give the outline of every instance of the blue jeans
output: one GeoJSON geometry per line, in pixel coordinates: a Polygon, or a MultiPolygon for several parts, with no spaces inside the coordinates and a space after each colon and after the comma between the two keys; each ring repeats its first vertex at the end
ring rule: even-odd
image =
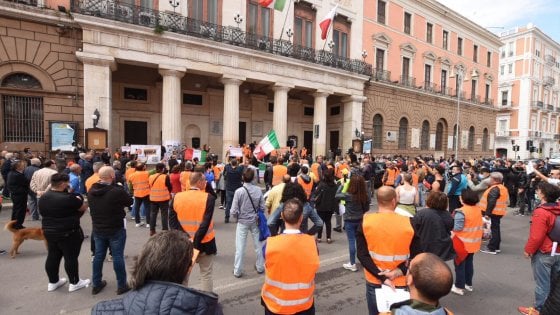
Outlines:
{"type": "Polygon", "coordinates": [[[226,201],[225,216],[225,220],[228,221],[229,221],[230,213],[230,209],[231,209],[235,191],[227,190],[226,191],[226,201]]]}
{"type": "Polygon", "coordinates": [[[141,214],[145,214],[143,215],[146,219],[146,223],[149,224],[150,222],[150,204],[149,195],[144,197],[138,198],[140,197],[134,197],[133,213],[135,218],[135,221],[137,224],[141,222],[141,214]],[[142,206],[141,211],[139,211],[140,206],[142,206]]]}
{"type": "Polygon", "coordinates": [[[491,238],[488,244],[488,249],[495,250],[500,250],[501,238],[500,224],[502,216],[499,216],[491,214],[490,216],[491,222],[491,234],[492,232],[491,238]]]}
{"type": "Polygon", "coordinates": [[[344,220],[345,226],[345,230],[347,235],[349,248],[349,252],[350,262],[351,264],[355,264],[356,260],[356,232],[358,227],[361,223],[361,221],[359,222],[350,221],[344,220]]]}
{"type": "Polygon", "coordinates": [[[126,230],[123,228],[112,235],[101,235],[98,233],[92,233],[95,241],[95,256],[93,262],[93,287],[99,287],[101,284],[103,276],[102,274],[104,261],[106,256],[107,250],[110,247],[113,257],[113,267],[117,278],[118,288],[125,288],[127,285],[127,278],[124,257],[124,251],[126,240],[126,230]]]}
{"type": "Polygon", "coordinates": [[[545,254],[538,252],[532,256],[531,261],[534,279],[536,284],[535,291],[535,308],[541,311],[542,308],[550,292],[551,284],[551,279],[556,279],[560,272],[560,256],[550,256],[550,254],[545,254]]]}
{"type": "Polygon", "coordinates": [[[474,268],[473,264],[474,254],[470,252],[467,257],[459,265],[455,265],[455,272],[456,276],[455,285],[458,288],[464,289],[465,285],[472,286],[472,281],[474,273],[474,268]]]}
{"type": "Polygon", "coordinates": [[[366,281],[366,297],[368,308],[369,315],[377,315],[379,312],[377,306],[375,290],[376,289],[381,287],[381,285],[378,285],[370,283],[366,281]]]}
{"type": "Polygon", "coordinates": [[[252,234],[255,253],[257,258],[256,265],[257,272],[262,273],[264,270],[264,259],[262,251],[262,246],[259,240],[259,229],[256,222],[255,223],[249,224],[238,223],[236,231],[236,246],[234,262],[234,274],[239,276],[243,274],[243,264],[244,252],[248,233],[252,234]]]}
{"type": "Polygon", "coordinates": [[[426,191],[425,187],[423,183],[418,183],[418,190],[419,202],[419,206],[424,207],[425,207],[425,197],[426,191]]]}
{"type": "Polygon", "coordinates": [[[34,220],[38,220],[39,218],[38,203],[38,199],[36,193],[30,190],[28,194],[28,207],[30,210],[32,217],[34,220]]]}

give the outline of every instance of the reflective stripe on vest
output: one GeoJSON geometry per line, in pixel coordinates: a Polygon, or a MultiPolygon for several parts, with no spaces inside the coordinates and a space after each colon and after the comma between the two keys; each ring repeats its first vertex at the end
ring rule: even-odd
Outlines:
{"type": "Polygon", "coordinates": [[[262,299],[270,311],[276,314],[292,314],[301,312],[310,308],[313,304],[313,295],[315,287],[314,279],[320,263],[317,246],[313,237],[306,234],[282,234],[277,236],[271,237],[267,240],[267,246],[265,255],[266,267],[266,276],[261,294],[262,299]],[[293,266],[298,266],[298,268],[293,268],[293,266]],[[287,260],[291,263],[286,264],[287,260]]]}
{"type": "MultiPolygon", "coordinates": [[[[375,213],[365,214],[362,223],[362,227],[367,244],[368,250],[373,261],[380,270],[393,270],[408,259],[410,254],[410,245],[414,235],[414,231],[410,223],[410,219],[392,212],[393,213],[375,213]]],[[[381,280],[364,269],[366,280],[370,283],[377,284],[381,284],[381,280]]],[[[393,280],[393,283],[397,286],[406,286],[406,278],[404,275],[393,280]]]]}
{"type": "Polygon", "coordinates": [[[171,196],[167,187],[166,184],[167,175],[163,174],[154,174],[149,177],[150,189],[150,201],[157,202],[162,202],[170,200],[171,196]]]}
{"type": "Polygon", "coordinates": [[[408,259],[409,257],[409,255],[394,255],[390,256],[388,255],[384,255],[378,254],[372,251],[369,252],[369,253],[371,257],[375,260],[387,262],[403,261],[408,259]]]}
{"type": "MultiPolygon", "coordinates": [[[[183,229],[188,233],[192,241],[199,228],[203,220],[204,214],[206,210],[206,205],[208,198],[208,193],[198,190],[187,190],[189,191],[181,192],[176,194],[173,203],[173,208],[177,214],[178,219],[183,229]]],[[[201,242],[206,243],[215,238],[214,223],[212,220],[204,237],[201,242]]]]}
{"type": "Polygon", "coordinates": [[[463,230],[459,231],[455,231],[456,236],[463,241],[465,249],[468,253],[475,253],[479,251],[481,246],[483,231],[482,225],[483,225],[481,209],[479,206],[473,206],[465,205],[461,208],[456,210],[462,212],[464,215],[464,226],[463,230]]]}
{"type": "Polygon", "coordinates": [[[494,185],[488,188],[484,193],[478,205],[483,208],[482,211],[485,211],[487,206],[487,200],[489,193],[494,187],[498,187],[500,194],[495,206],[491,214],[496,215],[504,216],[507,211],[507,207],[509,198],[509,194],[506,187],[502,184],[497,184],[499,185],[494,185]]]}
{"type": "Polygon", "coordinates": [[[132,184],[134,193],[134,197],[138,197],[140,198],[148,196],[150,192],[149,184],[148,179],[149,181],[149,173],[146,171],[136,171],[131,175],[131,179],[130,180],[132,184]]]}

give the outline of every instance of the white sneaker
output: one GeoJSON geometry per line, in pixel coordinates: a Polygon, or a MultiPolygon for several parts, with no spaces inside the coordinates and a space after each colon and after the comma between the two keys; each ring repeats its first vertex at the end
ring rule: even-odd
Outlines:
{"type": "Polygon", "coordinates": [[[474,288],[473,290],[473,286],[471,286],[465,285],[465,289],[470,292],[473,292],[474,288]]]}
{"type": "Polygon", "coordinates": [[[457,288],[455,285],[453,285],[451,291],[452,293],[462,296],[465,294],[464,291],[464,289],[457,288]]]}
{"type": "Polygon", "coordinates": [[[80,279],[78,283],[69,285],[69,292],[73,292],[78,290],[89,286],[90,284],[90,279],[80,279]]]}
{"type": "Polygon", "coordinates": [[[343,264],[343,268],[347,270],[349,270],[355,272],[358,270],[357,266],[355,264],[347,263],[345,264],[343,264]]]}
{"type": "Polygon", "coordinates": [[[148,224],[146,224],[146,228],[150,228],[150,225],[148,224]]]}
{"type": "Polygon", "coordinates": [[[135,226],[137,227],[140,227],[144,225],[144,223],[142,222],[138,223],[137,222],[135,226]]]}
{"type": "Polygon", "coordinates": [[[67,281],[67,279],[65,278],[59,278],[59,281],[56,283],[48,283],[48,292],[51,292],[55,290],[64,285],[67,281]]]}

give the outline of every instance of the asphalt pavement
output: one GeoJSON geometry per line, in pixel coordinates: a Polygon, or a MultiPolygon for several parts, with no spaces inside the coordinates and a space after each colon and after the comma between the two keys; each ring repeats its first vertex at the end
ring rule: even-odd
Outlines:
{"type": "MultiPolygon", "coordinates": [[[[466,296],[449,295],[440,302],[456,314],[517,314],[516,306],[532,304],[534,285],[529,260],[523,258],[523,247],[527,237],[530,218],[513,216],[510,212],[502,221],[502,253],[494,255],[480,253],[475,256],[474,292],[467,292],[466,296]]],[[[104,266],[104,278],[108,283],[107,287],[96,296],[91,296],[91,288],[69,293],[66,285],[54,292],[47,292],[47,278],[44,268],[46,250],[43,243],[31,240],[23,243],[17,258],[11,259],[8,254],[0,256],[0,314],[89,314],[92,306],[98,301],[116,298],[116,282],[111,262],[106,262],[104,266]]],[[[223,210],[215,209],[215,225],[218,253],[214,261],[214,291],[219,294],[225,314],[263,314],[263,309],[260,303],[260,291],[264,278],[254,270],[255,256],[252,239],[248,239],[245,255],[243,278],[236,279],[232,274],[235,246],[235,223],[223,224],[223,210]]],[[[367,314],[364,276],[361,267],[358,272],[345,271],[341,265],[349,260],[345,233],[333,233],[333,244],[319,243],[321,266],[316,278],[315,305],[318,314],[367,314]]],[[[133,221],[129,221],[125,253],[127,269],[129,275],[135,257],[150,234],[148,229],[134,227],[133,221]]],[[[89,239],[85,239],[80,256],[80,277],[91,278],[92,270],[89,239]]],[[[0,236],[0,249],[10,249],[12,234],[7,231],[1,231],[0,236]]],[[[11,206],[5,202],[0,218],[2,226],[10,220],[11,206]]],[[[91,218],[87,212],[81,221],[85,234],[91,234],[91,218]]],[[[194,267],[189,286],[199,287],[198,267],[194,267]]],[[[25,226],[40,226],[40,221],[30,221],[28,215],[25,226]]],[[[62,262],[59,276],[66,277],[62,262]]]]}

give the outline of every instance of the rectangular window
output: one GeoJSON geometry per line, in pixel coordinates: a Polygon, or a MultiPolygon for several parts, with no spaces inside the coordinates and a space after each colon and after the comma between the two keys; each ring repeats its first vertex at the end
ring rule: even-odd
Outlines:
{"type": "Polygon", "coordinates": [[[147,101],[148,99],[148,91],[147,89],[137,88],[124,87],[124,99],[129,100],[147,101]]]}
{"type": "Polygon", "coordinates": [[[378,0],[377,5],[377,19],[378,23],[383,24],[387,23],[386,22],[386,2],[381,0],[378,0]]]}
{"type": "Polygon", "coordinates": [[[274,103],[273,101],[269,101],[268,104],[268,112],[272,112],[273,114],[274,110],[274,103]]]}
{"type": "Polygon", "coordinates": [[[485,103],[489,105],[493,105],[490,99],[490,84],[486,84],[485,87],[485,103]]]}
{"type": "Polygon", "coordinates": [[[406,57],[403,57],[402,66],[402,73],[403,79],[408,79],[408,78],[410,74],[410,59],[406,57]]]}
{"type": "MultiPolygon", "coordinates": [[[[189,9],[189,16],[199,21],[208,22],[213,24],[217,24],[219,19],[218,14],[220,11],[218,1],[220,0],[194,0],[190,2],[189,9]]],[[[151,0],[142,0],[142,2],[154,2],[151,0]]]]}
{"type": "Polygon", "coordinates": [[[248,11],[247,28],[247,32],[258,35],[268,37],[272,37],[271,30],[271,9],[264,7],[259,6],[257,2],[248,1],[248,11]]]}
{"type": "Polygon", "coordinates": [[[513,64],[511,63],[509,64],[508,65],[508,73],[511,74],[513,73],[513,64]]]}
{"type": "Polygon", "coordinates": [[[429,87],[431,83],[431,72],[432,68],[431,65],[426,64],[425,67],[425,76],[424,74],[425,87],[429,87]]]}
{"type": "Polygon", "coordinates": [[[510,57],[514,55],[514,53],[513,42],[509,42],[511,43],[508,43],[508,57],[510,57]]]}
{"type": "Polygon", "coordinates": [[[3,113],[3,121],[4,125],[3,140],[6,142],[33,142],[38,143],[45,142],[44,135],[43,98],[39,97],[16,96],[6,95],[2,95],[3,113]]]}
{"type": "Polygon", "coordinates": [[[313,29],[313,22],[305,19],[301,17],[296,17],[294,21],[294,45],[299,45],[304,47],[313,48],[313,39],[312,35],[313,29]]]}
{"type": "Polygon", "coordinates": [[[502,65],[500,67],[500,75],[504,75],[505,67],[506,66],[502,65]]]}
{"type": "Polygon", "coordinates": [[[502,91],[502,106],[507,106],[508,104],[508,91],[502,91]]]}
{"type": "Polygon", "coordinates": [[[447,95],[448,94],[447,91],[447,70],[441,70],[441,83],[440,81],[441,89],[442,93],[447,95]]]}
{"type": "Polygon", "coordinates": [[[348,57],[348,34],[340,30],[334,30],[333,33],[333,41],[335,45],[333,49],[333,52],[338,56],[346,58],[348,57]]]}
{"type": "Polygon", "coordinates": [[[332,116],[339,115],[341,110],[341,107],[339,106],[334,106],[330,108],[330,115],[332,116]]]}
{"type": "Polygon", "coordinates": [[[195,94],[183,93],[183,104],[188,105],[195,105],[202,106],[203,104],[203,96],[198,94],[195,94]]]}
{"type": "Polygon", "coordinates": [[[487,67],[491,67],[492,53],[493,52],[488,51],[487,54],[487,67]]]}
{"type": "Polygon", "coordinates": [[[473,47],[473,60],[474,62],[478,62],[478,47],[479,46],[475,45],[473,47]]]}
{"type": "Polygon", "coordinates": [[[460,37],[458,37],[457,40],[457,53],[458,55],[462,55],[463,53],[463,39],[460,37]]]}
{"type": "Polygon", "coordinates": [[[314,108],[312,107],[304,107],[304,116],[314,116],[314,108]]]}
{"type": "Polygon", "coordinates": [[[410,35],[411,33],[411,21],[412,17],[410,13],[405,12],[404,15],[404,31],[405,33],[410,35]]]}
{"type": "Polygon", "coordinates": [[[384,59],[385,51],[382,49],[377,48],[376,51],[376,62],[375,66],[377,70],[384,70],[384,59]]]}
{"type": "Polygon", "coordinates": [[[471,101],[474,101],[476,99],[477,87],[477,80],[471,80],[471,101]]]}
{"type": "Polygon", "coordinates": [[[446,50],[448,49],[448,40],[449,34],[448,32],[444,30],[443,33],[443,37],[442,48],[446,50]]]}
{"type": "Polygon", "coordinates": [[[428,43],[432,43],[433,39],[433,24],[429,23],[427,23],[426,32],[426,40],[428,43]]]}

